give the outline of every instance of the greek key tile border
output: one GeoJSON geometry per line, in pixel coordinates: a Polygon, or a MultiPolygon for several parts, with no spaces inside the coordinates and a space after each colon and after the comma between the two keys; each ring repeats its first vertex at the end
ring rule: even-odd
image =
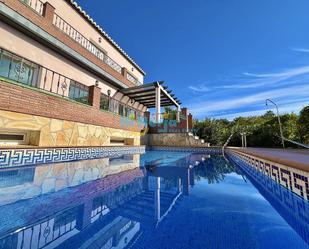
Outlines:
{"type": "Polygon", "coordinates": [[[141,146],[133,147],[123,146],[125,147],[87,147],[65,148],[40,148],[18,149],[0,149],[0,169],[3,168],[25,166],[39,164],[52,163],[79,160],[93,159],[107,157],[124,155],[125,154],[140,154],[145,153],[145,146],[141,146]]]}
{"type": "Polygon", "coordinates": [[[295,195],[291,190],[282,186],[277,182],[272,179],[269,175],[255,169],[251,166],[248,166],[246,162],[240,160],[238,156],[234,154],[228,154],[228,159],[241,167],[241,169],[245,172],[247,177],[251,182],[259,191],[263,196],[277,211],[293,228],[309,245],[309,203],[304,199],[299,196],[295,195]],[[238,165],[240,164],[243,166],[238,165]]]}
{"type": "Polygon", "coordinates": [[[151,146],[147,146],[146,150],[154,150],[167,151],[186,152],[206,153],[212,155],[218,155],[222,152],[220,148],[216,148],[206,147],[205,148],[201,147],[171,147],[151,146]]]}
{"type": "MultiPolygon", "coordinates": [[[[246,171],[253,175],[260,174],[267,176],[273,180],[291,191],[309,202],[309,182],[308,180],[309,176],[309,172],[307,172],[276,163],[263,159],[236,151],[229,151],[228,154],[229,158],[246,171]]],[[[259,179],[262,180],[262,178],[259,179]]],[[[267,184],[267,182],[264,183],[267,184]]]]}

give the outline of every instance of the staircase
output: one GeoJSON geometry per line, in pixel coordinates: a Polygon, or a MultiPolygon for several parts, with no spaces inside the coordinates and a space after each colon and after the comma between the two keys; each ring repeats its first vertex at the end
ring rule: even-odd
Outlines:
{"type": "MultiPolygon", "coordinates": [[[[127,202],[121,211],[121,216],[128,218],[135,221],[141,222],[144,224],[150,224],[154,225],[157,221],[155,218],[155,208],[154,191],[145,191],[127,202]]],[[[175,195],[170,193],[160,192],[160,202],[161,214],[167,211],[174,199],[175,195]]]]}
{"type": "Polygon", "coordinates": [[[204,139],[200,139],[199,136],[194,135],[192,132],[188,132],[188,136],[190,145],[195,146],[205,147],[209,147],[210,145],[210,144],[205,142],[204,139]]]}

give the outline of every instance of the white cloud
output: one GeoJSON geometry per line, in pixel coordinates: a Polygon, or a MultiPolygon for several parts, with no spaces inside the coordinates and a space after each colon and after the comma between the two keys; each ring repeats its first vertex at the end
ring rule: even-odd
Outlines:
{"type": "Polygon", "coordinates": [[[281,72],[273,73],[266,73],[262,74],[250,73],[247,72],[243,73],[243,75],[248,76],[259,78],[279,78],[283,77],[288,78],[294,77],[300,75],[309,73],[309,66],[302,66],[304,67],[293,68],[285,70],[281,72]]]}
{"type": "Polygon", "coordinates": [[[210,88],[204,85],[200,85],[198,86],[189,86],[188,88],[193,91],[196,92],[207,92],[211,90],[210,88]]]}
{"type": "Polygon", "coordinates": [[[303,48],[294,48],[290,50],[292,50],[292,51],[305,53],[309,53],[309,49],[303,48]]]}
{"type": "Polygon", "coordinates": [[[224,99],[219,101],[214,100],[210,101],[199,102],[198,104],[193,104],[189,106],[190,112],[194,115],[198,116],[205,115],[212,115],[216,112],[237,109],[235,108],[252,107],[257,105],[264,105],[267,98],[276,99],[282,98],[284,97],[286,101],[292,97],[296,97],[299,98],[303,97],[307,97],[309,103],[309,84],[301,86],[295,86],[278,89],[272,90],[237,98],[224,99]]]}
{"type": "Polygon", "coordinates": [[[288,82],[288,80],[290,81],[294,78],[302,76],[305,77],[309,78],[309,66],[302,66],[304,67],[293,68],[287,69],[280,72],[272,73],[250,73],[246,72],[242,74],[248,77],[250,77],[244,81],[246,82],[235,84],[222,85],[215,88],[219,89],[243,89],[256,88],[266,86],[279,86],[286,85],[291,83],[293,82],[288,82]]]}

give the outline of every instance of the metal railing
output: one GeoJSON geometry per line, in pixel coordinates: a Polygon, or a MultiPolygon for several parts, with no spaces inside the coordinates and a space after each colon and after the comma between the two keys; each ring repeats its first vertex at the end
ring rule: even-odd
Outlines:
{"type": "Polygon", "coordinates": [[[157,114],[151,114],[149,118],[149,122],[156,123],[162,123],[166,120],[177,121],[177,114],[175,113],[159,113],[157,117],[157,114]]]}
{"type": "Polygon", "coordinates": [[[141,85],[143,84],[137,80],[133,75],[128,72],[127,73],[127,79],[131,82],[138,86],[141,85]]]}
{"type": "Polygon", "coordinates": [[[84,103],[88,104],[89,88],[86,86],[74,80],[52,70],[28,60],[22,57],[1,48],[0,49],[0,78],[32,87],[59,95],[68,97],[73,100],[84,103]]]}
{"type": "Polygon", "coordinates": [[[109,57],[100,49],[74,28],[67,22],[62,18],[59,15],[55,14],[54,17],[53,21],[53,25],[58,28],[67,35],[77,42],[86,49],[93,54],[102,61],[116,71],[121,74],[122,72],[122,68],[119,64],[109,57]]]}
{"type": "Polygon", "coordinates": [[[44,3],[42,1],[38,0],[19,0],[23,3],[32,9],[37,13],[42,16],[43,14],[44,7],[44,3]]]}
{"type": "Polygon", "coordinates": [[[144,118],[144,114],[143,112],[124,103],[109,96],[102,93],[101,92],[100,103],[100,109],[114,113],[119,115],[125,117],[129,118],[133,120],[140,119],[144,118]]]}
{"type": "Polygon", "coordinates": [[[309,145],[304,144],[288,139],[283,137],[284,140],[291,143],[304,148],[309,149],[309,145]]]}
{"type": "Polygon", "coordinates": [[[0,247],[2,248],[13,248],[13,244],[15,246],[18,238],[19,246],[14,248],[22,248],[37,249],[46,247],[55,241],[61,238],[66,236],[77,227],[77,217],[78,211],[76,207],[71,209],[57,214],[53,217],[50,217],[40,222],[18,229],[14,232],[10,234],[5,237],[0,238],[0,247]],[[3,247],[1,245],[5,245],[3,247]]]}

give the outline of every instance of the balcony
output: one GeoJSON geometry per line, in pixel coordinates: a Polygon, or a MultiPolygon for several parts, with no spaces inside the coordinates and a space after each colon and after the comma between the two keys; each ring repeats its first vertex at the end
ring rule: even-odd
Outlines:
{"type": "Polygon", "coordinates": [[[139,82],[133,75],[128,72],[127,73],[127,79],[131,82],[137,86],[139,86],[143,84],[144,83],[139,82]]]}
{"type": "Polygon", "coordinates": [[[23,84],[23,85],[35,88],[58,95],[63,97],[67,97],[75,101],[80,102],[85,104],[89,104],[88,100],[89,94],[89,87],[52,70],[21,57],[15,54],[0,48],[0,79],[1,79],[15,83],[23,84]]]}
{"type": "Polygon", "coordinates": [[[23,3],[29,7],[38,14],[42,16],[43,14],[44,7],[44,3],[42,1],[38,0],[19,0],[23,3]]]}
{"type": "Polygon", "coordinates": [[[91,42],[91,38],[86,36],[78,26],[74,28],[74,23],[70,23],[66,16],[61,16],[53,6],[53,1],[37,0],[7,0],[0,3],[3,7],[0,14],[5,16],[4,21],[9,23],[14,22],[15,25],[19,27],[21,32],[30,33],[35,40],[43,34],[44,38],[37,41],[54,49],[64,56],[72,58],[76,63],[88,70],[93,71],[109,82],[113,85],[121,88],[130,87],[142,84],[134,75],[126,75],[129,70],[125,67],[131,68],[132,66],[145,75],[143,70],[110,38],[90,19],[70,1],[67,3],[72,6],[72,11],[76,11],[85,16],[85,20],[96,29],[99,37],[105,37],[110,44],[125,58],[131,63],[127,66],[121,65],[94,42],[91,42]],[[23,24],[23,17],[31,22],[30,28],[26,28],[23,24]],[[12,13],[9,9],[13,10],[12,13]]]}
{"type": "MultiPolygon", "coordinates": [[[[0,49],[0,80],[3,80],[7,82],[22,84],[22,85],[48,93],[51,93],[60,97],[88,105],[91,105],[93,101],[90,91],[90,87],[83,84],[61,74],[45,67],[35,63],[15,54],[1,48],[0,49]]],[[[100,110],[108,111],[121,116],[135,120],[144,116],[144,113],[119,101],[110,96],[101,93],[100,98],[100,110]]]]}
{"type": "Polygon", "coordinates": [[[95,45],[74,28],[57,14],[54,14],[53,25],[59,29],[64,33],[67,35],[86,49],[93,54],[102,61],[109,66],[114,70],[121,74],[122,72],[122,68],[119,64],[109,57],[101,50],[95,45]]]}
{"type": "Polygon", "coordinates": [[[101,92],[100,103],[100,109],[103,110],[111,112],[115,114],[117,114],[123,117],[126,117],[132,120],[138,120],[143,119],[144,115],[144,113],[130,106],[129,106],[122,102],[102,93],[101,92]]]}

